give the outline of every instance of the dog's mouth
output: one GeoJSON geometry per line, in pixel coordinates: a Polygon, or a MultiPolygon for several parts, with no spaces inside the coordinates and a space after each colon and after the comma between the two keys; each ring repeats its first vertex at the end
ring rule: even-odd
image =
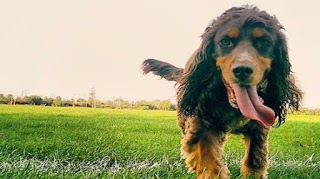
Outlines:
{"type": "Polygon", "coordinates": [[[225,85],[227,89],[228,97],[230,105],[235,108],[239,108],[243,116],[247,117],[247,118],[255,120],[260,123],[263,127],[268,128],[273,125],[273,124],[275,120],[275,115],[274,111],[270,108],[264,105],[263,102],[262,98],[259,97],[257,91],[257,86],[254,85],[250,86],[242,86],[238,84],[233,84],[231,85],[226,82],[224,82],[225,85]]]}

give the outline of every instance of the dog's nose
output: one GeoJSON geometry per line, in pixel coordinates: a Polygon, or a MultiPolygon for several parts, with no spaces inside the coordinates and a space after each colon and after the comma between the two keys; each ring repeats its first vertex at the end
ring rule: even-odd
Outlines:
{"type": "Polygon", "coordinates": [[[245,80],[248,79],[253,72],[253,68],[251,66],[247,65],[236,65],[238,66],[234,66],[232,69],[232,71],[235,77],[241,80],[245,80]]]}

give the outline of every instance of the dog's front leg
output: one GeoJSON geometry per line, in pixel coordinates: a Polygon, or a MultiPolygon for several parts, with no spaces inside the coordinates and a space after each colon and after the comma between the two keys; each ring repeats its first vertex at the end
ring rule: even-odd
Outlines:
{"type": "Polygon", "coordinates": [[[226,140],[226,135],[224,132],[209,130],[208,129],[204,130],[198,131],[198,127],[194,126],[192,119],[187,122],[190,122],[189,127],[183,137],[182,142],[182,146],[181,150],[183,158],[185,159],[186,163],[189,168],[189,171],[195,171],[198,179],[217,179],[215,178],[224,179],[229,179],[229,171],[227,165],[223,161],[224,151],[223,153],[224,143],[226,140]]]}
{"type": "Polygon", "coordinates": [[[244,139],[246,150],[245,156],[244,157],[242,161],[242,165],[241,170],[242,174],[242,178],[247,178],[250,176],[252,176],[257,179],[263,179],[267,178],[268,172],[267,173],[268,165],[268,137],[269,129],[264,128],[258,124],[253,124],[251,128],[244,134],[244,139]]]}

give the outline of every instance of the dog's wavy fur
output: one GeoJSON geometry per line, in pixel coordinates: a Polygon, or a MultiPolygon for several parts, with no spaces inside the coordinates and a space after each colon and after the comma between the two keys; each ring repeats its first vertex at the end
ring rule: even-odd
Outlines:
{"type": "Polygon", "coordinates": [[[242,7],[234,7],[228,10],[210,24],[205,30],[202,36],[202,42],[200,46],[194,53],[188,61],[184,69],[176,67],[167,63],[153,59],[148,59],[144,61],[142,67],[144,74],[151,72],[170,81],[177,81],[178,88],[177,95],[177,102],[178,120],[182,135],[181,146],[181,153],[190,171],[195,171],[198,178],[229,178],[229,171],[223,160],[224,155],[223,148],[227,133],[243,134],[246,151],[242,163],[241,171],[244,178],[251,175],[257,178],[266,178],[268,166],[268,137],[269,129],[263,127],[253,120],[249,120],[244,118],[238,109],[232,108],[228,101],[228,97],[226,88],[221,70],[215,63],[220,56],[217,45],[214,40],[216,38],[218,30],[228,24],[232,26],[233,20],[240,24],[240,31],[246,28],[256,25],[264,29],[274,37],[274,41],[270,57],[272,61],[270,69],[266,71],[263,83],[258,89],[259,96],[264,100],[264,104],[273,110],[278,120],[274,126],[278,127],[285,122],[286,114],[290,111],[298,110],[302,96],[302,93],[295,84],[294,76],[292,74],[289,59],[286,38],[282,31],[283,27],[278,21],[275,16],[271,16],[264,11],[260,11],[257,7],[249,6],[242,7]]]}

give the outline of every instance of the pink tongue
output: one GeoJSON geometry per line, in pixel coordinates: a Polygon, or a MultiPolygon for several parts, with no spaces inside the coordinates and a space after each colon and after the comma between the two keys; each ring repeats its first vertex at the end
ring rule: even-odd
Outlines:
{"type": "Polygon", "coordinates": [[[239,85],[235,84],[234,83],[233,87],[236,97],[237,103],[239,107],[242,114],[246,117],[250,119],[256,120],[262,125],[266,128],[268,128],[273,124],[275,119],[275,115],[274,111],[270,108],[262,104],[259,99],[257,92],[256,86],[251,86],[247,88],[245,87],[240,87],[239,85]]]}

